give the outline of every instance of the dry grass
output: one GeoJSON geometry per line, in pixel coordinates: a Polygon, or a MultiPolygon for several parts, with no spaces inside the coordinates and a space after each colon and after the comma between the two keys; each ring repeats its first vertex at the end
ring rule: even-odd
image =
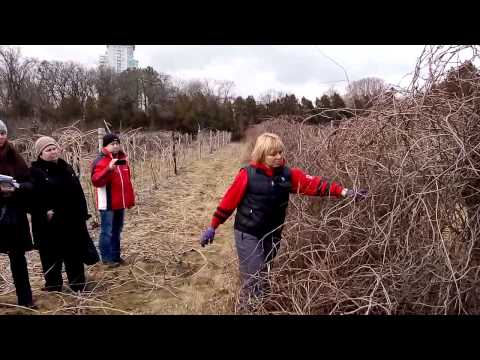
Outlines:
{"type": "MultiPolygon", "coordinates": [[[[200,313],[227,313],[231,311],[235,292],[234,259],[228,236],[224,241],[219,240],[215,247],[204,251],[198,247],[198,238],[201,230],[209,222],[218,194],[222,193],[238,165],[230,160],[238,150],[238,145],[228,145],[229,137],[222,134],[211,151],[204,143],[201,159],[197,142],[191,142],[186,146],[176,145],[179,176],[174,176],[168,156],[168,145],[162,147],[159,134],[150,142],[153,137],[137,133],[126,149],[135,174],[133,179],[138,201],[137,206],[127,212],[122,241],[122,253],[127,257],[128,265],[112,269],[99,264],[88,268],[89,285],[87,291],[80,295],[71,293],[44,293],[39,290],[44,284],[37,251],[28,253],[29,270],[34,295],[40,308],[36,311],[15,306],[15,294],[7,258],[0,258],[0,312],[6,314],[16,313],[67,314],[137,314],[200,313]],[[215,170],[219,178],[208,176],[215,170]]],[[[65,150],[69,144],[75,143],[74,151],[70,149],[66,158],[75,163],[72,159],[79,158],[80,170],[85,190],[89,195],[89,177],[88,166],[95,153],[95,133],[82,133],[75,129],[69,128],[59,131],[65,137],[57,136],[65,150]],[[63,140],[74,137],[76,142],[63,140]]],[[[90,222],[92,238],[98,239],[98,222],[93,218],[90,222]]],[[[18,139],[24,145],[24,152],[31,148],[32,140],[18,139]]],[[[168,133],[164,138],[165,144],[172,139],[168,133]]]]}

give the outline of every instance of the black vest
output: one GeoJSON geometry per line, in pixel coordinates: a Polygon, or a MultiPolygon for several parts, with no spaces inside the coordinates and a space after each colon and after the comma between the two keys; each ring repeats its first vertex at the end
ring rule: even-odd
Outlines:
{"type": "Polygon", "coordinates": [[[276,169],[272,177],[267,175],[263,170],[255,168],[251,166],[247,166],[248,181],[246,193],[244,197],[237,208],[234,226],[235,229],[255,236],[261,238],[275,230],[271,235],[280,237],[285,218],[291,189],[291,173],[289,167],[284,167],[276,169]]]}

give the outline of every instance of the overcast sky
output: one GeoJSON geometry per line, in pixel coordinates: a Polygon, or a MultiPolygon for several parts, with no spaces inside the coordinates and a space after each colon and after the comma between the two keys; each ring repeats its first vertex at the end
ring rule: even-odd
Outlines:
{"type": "MultiPolygon", "coordinates": [[[[303,95],[313,101],[333,86],[338,92],[343,93],[346,82],[345,70],[350,81],[357,80],[366,77],[379,77],[390,83],[401,86],[407,86],[410,79],[409,75],[414,69],[417,59],[423,49],[422,45],[286,45],[191,45],[136,45],[135,55],[140,67],[152,66],[155,70],[182,79],[198,79],[229,80],[235,82],[234,93],[245,97],[251,94],[257,98],[268,90],[272,89],[286,93],[293,93],[300,99],[303,95]]],[[[106,45],[20,45],[24,56],[35,57],[41,60],[73,61],[89,66],[97,66],[100,55],[105,53],[106,45]]]]}

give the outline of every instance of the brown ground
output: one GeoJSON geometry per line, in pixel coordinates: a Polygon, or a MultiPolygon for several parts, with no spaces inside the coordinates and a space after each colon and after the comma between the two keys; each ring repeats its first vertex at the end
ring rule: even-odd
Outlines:
{"type": "MultiPolygon", "coordinates": [[[[43,282],[38,254],[35,250],[28,254],[31,281],[35,299],[39,309],[35,311],[23,309],[14,305],[16,299],[9,269],[8,257],[0,256],[0,314],[151,314],[224,314],[233,313],[238,272],[233,242],[232,219],[218,229],[215,243],[203,249],[197,244],[201,230],[207,226],[218,202],[239,168],[242,144],[231,144],[215,153],[200,160],[193,160],[189,167],[181,169],[179,175],[165,178],[158,188],[138,195],[137,207],[127,212],[122,241],[122,252],[129,264],[112,270],[98,263],[88,269],[90,290],[81,295],[66,292],[60,293],[47,293],[40,291],[43,282]]],[[[92,238],[97,239],[97,229],[92,232],[92,238]]]]}

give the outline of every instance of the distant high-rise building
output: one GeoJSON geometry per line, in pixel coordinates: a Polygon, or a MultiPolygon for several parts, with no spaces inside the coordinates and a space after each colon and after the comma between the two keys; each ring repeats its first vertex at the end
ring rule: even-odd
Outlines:
{"type": "Polygon", "coordinates": [[[118,73],[126,70],[130,68],[138,68],[138,61],[134,59],[134,55],[135,45],[107,45],[107,50],[105,54],[100,56],[99,63],[100,66],[108,66],[114,69],[118,73]]]}

